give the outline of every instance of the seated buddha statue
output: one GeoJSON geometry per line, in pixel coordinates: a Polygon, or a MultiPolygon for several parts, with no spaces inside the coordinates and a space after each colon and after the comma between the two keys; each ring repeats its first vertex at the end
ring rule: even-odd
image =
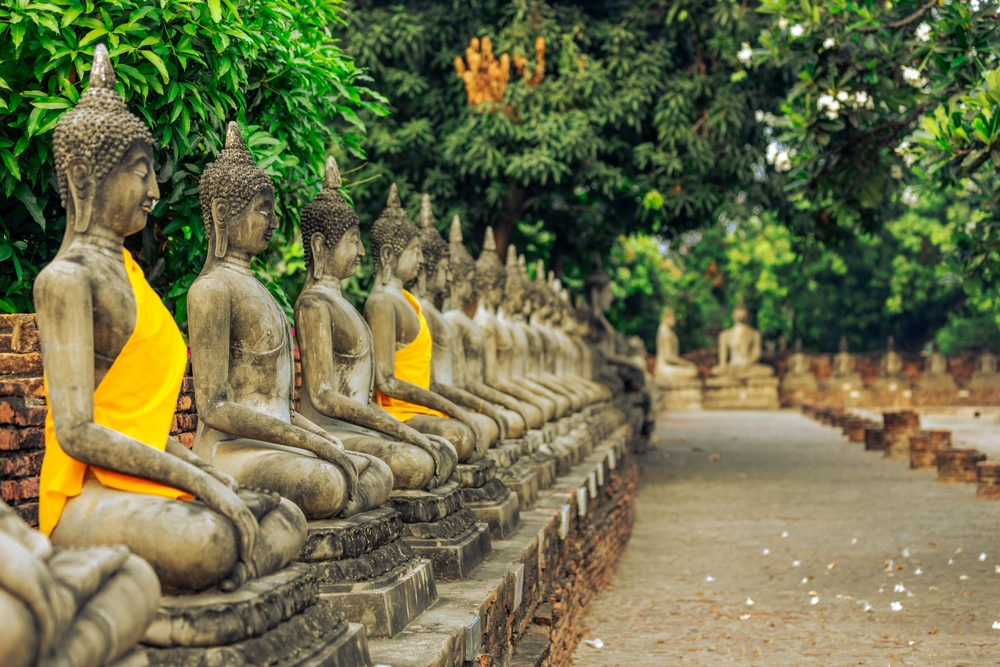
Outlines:
{"type": "Polygon", "coordinates": [[[941,389],[948,390],[955,389],[957,386],[952,376],[948,374],[948,361],[946,357],[940,353],[936,342],[933,341],[930,352],[925,363],[925,371],[920,383],[920,389],[941,389]]]}
{"type": "Polygon", "coordinates": [[[988,347],[984,346],[977,359],[976,369],[968,385],[969,388],[992,388],[1000,386],[1000,374],[997,370],[997,358],[988,347]]]}
{"type": "Polygon", "coordinates": [[[733,311],[733,326],[721,332],[718,337],[719,363],[711,369],[711,375],[736,379],[756,377],[771,377],[775,373],[771,367],[758,363],[762,353],[760,332],[749,326],[749,312],[741,299],[733,311]]]}
{"type": "Polygon", "coordinates": [[[857,370],[856,360],[849,351],[847,336],[842,334],[839,344],[839,350],[834,359],[833,371],[828,382],[828,387],[846,390],[855,389],[860,389],[863,385],[861,376],[857,370]]]}
{"type": "Polygon", "coordinates": [[[781,382],[781,388],[786,391],[793,390],[814,390],[818,388],[818,383],[811,371],[811,363],[809,358],[803,350],[802,338],[797,338],[793,348],[793,352],[788,359],[788,369],[781,382]]]}
{"type": "Polygon", "coordinates": [[[55,550],[45,536],[33,530],[4,503],[0,504],[0,580],[0,663],[6,667],[31,667],[35,665],[72,665],[76,667],[99,667],[115,660],[137,643],[155,616],[160,596],[160,585],[150,565],[121,546],[55,550]]]}
{"type": "Polygon", "coordinates": [[[560,280],[555,278],[550,270],[547,287],[550,293],[545,331],[552,338],[554,345],[554,353],[551,365],[552,374],[570,384],[584,399],[584,404],[591,404],[604,400],[604,392],[602,387],[583,375],[581,350],[568,334],[575,325],[573,321],[570,294],[562,285],[560,280]]]}
{"type": "Polygon", "coordinates": [[[891,391],[900,388],[904,388],[909,386],[909,381],[903,373],[903,360],[901,355],[896,351],[894,337],[890,335],[887,340],[887,350],[880,363],[880,370],[879,375],[873,384],[874,388],[886,389],[891,391]]]}
{"type": "Polygon", "coordinates": [[[458,405],[430,389],[433,342],[420,302],[402,286],[416,278],[423,260],[418,230],[401,207],[397,189],[394,183],[390,189],[387,206],[373,225],[370,235],[375,266],[375,283],[365,305],[365,317],[373,333],[373,347],[376,367],[375,380],[377,402],[392,415],[418,431],[442,436],[454,445],[460,462],[472,462],[482,457],[488,448],[489,434],[458,405]]]}
{"type": "Polygon", "coordinates": [[[392,471],[395,489],[430,489],[441,485],[451,477],[457,463],[457,453],[449,442],[433,435],[425,435],[393,417],[375,402],[373,394],[374,368],[370,330],[365,320],[341,292],[342,281],[354,275],[364,253],[357,214],[345,201],[340,191],[341,180],[334,157],[328,157],[323,189],[301,212],[301,224],[308,272],[304,288],[295,304],[295,333],[301,355],[302,379],[300,410],[305,417],[337,437],[348,450],[372,455],[386,463],[392,471]]]}
{"type": "Polygon", "coordinates": [[[67,219],[65,238],[54,260],[38,274],[34,291],[49,410],[45,422],[45,451],[39,487],[39,526],[55,547],[76,548],[121,544],[151,564],[165,590],[198,591],[215,585],[230,591],[251,578],[280,570],[297,555],[305,539],[305,518],[289,501],[239,490],[232,478],[207,464],[169,435],[188,358],[186,345],[173,319],[123,244],[124,237],[141,231],[160,194],[154,169],[153,138],[144,124],[128,111],[114,89],[115,77],[105,45],[97,45],[88,88],[73,109],[60,119],[53,136],[56,171],[67,219]]]}
{"type": "Polygon", "coordinates": [[[187,295],[192,370],[199,422],[193,451],[243,484],[274,491],[294,502],[309,520],[356,514],[382,505],[392,492],[393,476],[387,464],[374,456],[346,451],[341,441],[292,409],[294,397],[294,363],[292,337],[287,317],[274,298],[250,270],[251,257],[266,250],[277,221],[274,209],[274,187],[270,178],[257,167],[240,134],[236,123],[230,122],[221,154],[201,174],[199,193],[209,246],[205,265],[187,295]]]}
{"type": "MultiPolygon", "coordinates": [[[[454,334],[455,376],[465,390],[497,406],[508,422],[508,438],[521,438],[527,429],[538,428],[544,423],[544,415],[538,408],[495,387],[496,361],[496,345],[488,345],[486,334],[464,311],[475,298],[476,265],[463,243],[460,219],[457,215],[452,220],[449,236],[449,282],[444,307],[444,317],[450,324],[454,334]],[[491,369],[494,380],[490,381],[486,368],[491,369]]],[[[495,325],[495,318],[486,323],[495,325]]],[[[489,332],[496,334],[490,326],[489,332]]]]}
{"type": "Polygon", "coordinates": [[[695,363],[679,356],[679,339],[672,329],[676,324],[676,317],[674,309],[668,307],[663,312],[657,332],[655,371],[654,376],[658,384],[669,385],[673,383],[693,380],[698,377],[699,371],[695,363]]]}
{"type": "Polygon", "coordinates": [[[523,423],[520,416],[465,390],[465,362],[464,339],[456,334],[451,322],[436,307],[435,300],[440,299],[444,303],[448,296],[451,280],[449,243],[445,241],[435,227],[430,198],[426,193],[422,199],[419,221],[421,246],[424,259],[416,283],[416,295],[421,304],[433,340],[431,389],[469,411],[470,416],[479,422],[483,430],[489,433],[491,445],[499,439],[507,439],[512,421],[522,423],[519,431],[523,432],[523,423]]]}

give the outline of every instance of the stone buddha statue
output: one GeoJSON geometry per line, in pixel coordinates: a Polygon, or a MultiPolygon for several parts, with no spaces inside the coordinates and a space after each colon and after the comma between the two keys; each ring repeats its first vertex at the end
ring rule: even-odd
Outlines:
{"type": "MultiPolygon", "coordinates": [[[[187,348],[176,324],[123,245],[124,237],[142,230],[160,194],[153,166],[153,139],[145,125],[127,109],[114,90],[115,78],[105,45],[97,45],[89,85],[74,109],[61,118],[53,136],[56,170],[67,215],[66,236],[54,260],[37,277],[34,293],[49,409],[45,426],[45,453],[40,479],[39,524],[55,547],[91,547],[121,544],[151,564],[165,590],[195,591],[215,586],[231,591],[250,578],[280,570],[298,554],[305,538],[305,519],[297,507],[275,496],[240,490],[230,476],[212,467],[168,435],[187,362],[187,348]]],[[[136,615],[142,616],[144,594],[134,593],[136,615]]],[[[107,640],[118,641],[116,628],[109,625],[107,640]]]]}
{"type": "Polygon", "coordinates": [[[992,388],[1000,386],[1000,373],[997,372],[997,358],[988,347],[984,346],[977,360],[977,364],[976,369],[968,385],[969,388],[992,388]]]}
{"type": "Polygon", "coordinates": [[[810,359],[804,352],[801,338],[797,338],[793,348],[793,353],[788,360],[788,367],[786,375],[782,378],[781,387],[783,391],[810,390],[818,390],[818,383],[811,371],[810,359]]]}
{"type": "Polygon", "coordinates": [[[672,307],[664,310],[657,332],[657,340],[655,371],[655,379],[658,384],[667,385],[696,379],[699,373],[697,365],[693,362],[682,358],[679,354],[679,339],[672,329],[676,324],[676,316],[672,307]]]}
{"type": "Polygon", "coordinates": [[[340,191],[341,180],[335,159],[329,156],[322,191],[302,209],[301,222],[308,272],[304,288],[295,304],[295,332],[301,356],[302,376],[300,411],[308,419],[336,436],[348,450],[372,455],[385,462],[391,468],[395,489],[428,489],[438,487],[450,478],[457,463],[457,454],[450,442],[433,435],[425,435],[393,417],[374,401],[374,361],[370,331],[364,318],[343,296],[340,283],[354,274],[364,253],[357,214],[345,201],[340,191]]]}
{"type": "Polygon", "coordinates": [[[585,397],[587,403],[596,403],[605,399],[605,388],[584,375],[581,346],[571,338],[570,332],[575,328],[569,292],[563,287],[558,279],[553,278],[550,284],[552,295],[551,308],[548,320],[549,332],[554,336],[557,346],[554,375],[569,380],[585,397]]]}
{"type": "Polygon", "coordinates": [[[277,223],[274,208],[274,188],[271,179],[256,166],[241,137],[236,123],[230,122],[223,150],[201,175],[199,193],[209,245],[206,263],[187,295],[192,368],[199,422],[193,451],[233,477],[242,484],[276,491],[296,504],[309,520],[350,515],[380,506],[388,499],[394,482],[388,464],[372,456],[346,451],[341,441],[292,409],[294,394],[294,365],[292,336],[286,316],[269,291],[250,271],[251,257],[265,250],[277,223]]]}
{"type": "Polygon", "coordinates": [[[4,503],[0,502],[0,613],[0,663],[6,667],[31,667],[35,665],[72,665],[76,667],[99,667],[115,660],[137,643],[155,616],[161,589],[155,573],[147,563],[121,546],[106,546],[75,549],[54,549],[45,536],[33,530],[4,503]]]}
{"type": "Polygon", "coordinates": [[[454,333],[456,378],[467,391],[497,406],[506,417],[508,424],[508,438],[521,438],[528,429],[538,429],[544,422],[544,415],[539,408],[498,388],[496,339],[498,325],[495,316],[485,310],[474,322],[464,310],[476,297],[476,264],[464,246],[460,221],[457,215],[452,220],[449,237],[450,282],[444,308],[444,316],[451,326],[454,333]]]}
{"type": "Polygon", "coordinates": [[[397,189],[394,183],[390,189],[387,206],[371,229],[371,241],[375,264],[375,283],[365,305],[365,317],[373,333],[373,346],[376,366],[375,381],[377,402],[392,415],[418,431],[443,437],[454,445],[460,462],[473,462],[485,454],[490,441],[489,434],[462,408],[430,388],[433,342],[421,303],[402,286],[417,278],[423,259],[418,229],[401,207],[397,189]]]}
{"type": "Polygon", "coordinates": [[[733,311],[733,326],[721,332],[718,337],[719,363],[711,369],[711,375],[739,379],[755,377],[772,377],[774,372],[771,367],[758,363],[761,356],[761,333],[748,325],[749,312],[741,299],[733,311]]]}
{"type": "Polygon", "coordinates": [[[863,386],[861,375],[857,371],[855,358],[850,354],[846,335],[842,335],[839,344],[839,352],[835,355],[832,374],[828,382],[829,388],[834,388],[846,390],[859,389],[863,386]]]}
{"type": "Polygon", "coordinates": [[[424,194],[419,217],[420,237],[424,262],[418,275],[416,292],[425,314],[433,341],[431,389],[470,411],[469,416],[479,421],[481,428],[490,434],[491,444],[510,437],[512,423],[517,434],[524,434],[524,419],[517,413],[467,390],[465,340],[474,336],[471,331],[462,331],[462,327],[471,327],[471,320],[444,316],[435,305],[436,298],[446,303],[452,283],[452,273],[450,269],[450,246],[436,229],[429,195],[424,194]]]}
{"type": "Polygon", "coordinates": [[[922,390],[934,389],[953,390],[957,388],[955,381],[948,373],[948,362],[946,357],[940,353],[936,342],[932,342],[931,351],[926,360],[924,374],[920,381],[919,386],[922,390]]]}
{"type": "Polygon", "coordinates": [[[903,361],[901,355],[896,351],[895,346],[894,337],[890,335],[887,341],[887,350],[880,363],[880,373],[872,387],[892,391],[897,389],[909,387],[909,381],[903,373],[903,361]]]}
{"type": "MultiPolygon", "coordinates": [[[[484,242],[484,249],[476,263],[478,303],[475,321],[485,333],[491,329],[496,351],[496,387],[536,407],[542,414],[545,421],[551,421],[558,417],[559,405],[549,391],[525,379],[530,353],[529,344],[526,333],[516,324],[514,317],[523,320],[525,316],[524,310],[529,307],[526,298],[528,285],[517,265],[515,248],[509,246],[506,266],[501,264],[495,250],[487,250],[484,242]]],[[[489,228],[487,240],[494,239],[489,228]]]]}

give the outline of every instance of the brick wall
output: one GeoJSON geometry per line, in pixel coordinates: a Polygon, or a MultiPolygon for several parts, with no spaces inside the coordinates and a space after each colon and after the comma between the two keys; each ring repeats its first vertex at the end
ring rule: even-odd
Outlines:
{"type": "MultiPolygon", "coordinates": [[[[38,481],[44,449],[44,422],[47,410],[42,380],[43,368],[34,315],[0,315],[0,497],[11,506],[32,526],[37,526],[38,481]]],[[[190,449],[193,444],[197,421],[191,376],[189,368],[183,383],[170,433],[190,449]]]]}

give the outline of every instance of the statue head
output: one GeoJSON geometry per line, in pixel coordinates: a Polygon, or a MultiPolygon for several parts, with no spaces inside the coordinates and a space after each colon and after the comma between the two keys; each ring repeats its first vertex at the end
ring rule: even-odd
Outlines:
{"type": "Polygon", "coordinates": [[[849,349],[848,345],[848,341],[846,335],[842,335],[839,342],[839,353],[847,353],[849,349]]]}
{"type": "Polygon", "coordinates": [[[887,341],[887,349],[889,353],[895,353],[895,343],[894,336],[889,335],[887,341]]]}
{"type": "Polygon", "coordinates": [[[510,315],[522,314],[526,307],[526,293],[528,285],[519,265],[515,245],[509,244],[507,250],[505,272],[505,285],[504,298],[502,303],[504,312],[510,315]]]}
{"type": "Polygon", "coordinates": [[[671,328],[673,328],[676,324],[676,315],[674,309],[670,307],[665,308],[661,317],[661,323],[662,323],[671,328]]]}
{"type": "Polygon", "coordinates": [[[449,238],[449,260],[451,285],[449,291],[456,304],[462,306],[471,301],[475,293],[476,273],[476,264],[464,244],[460,218],[456,213],[451,223],[449,238]]]}
{"type": "Polygon", "coordinates": [[[365,252],[360,233],[359,219],[355,211],[346,202],[340,190],[342,182],[335,158],[331,156],[327,160],[322,189],[301,211],[301,226],[306,264],[311,276],[318,281],[326,274],[338,280],[346,279],[355,273],[365,252]]]}
{"type": "Polygon", "coordinates": [[[480,301],[486,308],[491,309],[497,307],[503,298],[506,281],[506,272],[498,257],[494,233],[492,227],[487,227],[482,250],[479,257],[476,261],[476,291],[480,301]]]}
{"type": "Polygon", "coordinates": [[[199,182],[199,196],[211,253],[218,258],[223,258],[232,250],[252,256],[266,249],[277,223],[274,207],[274,185],[269,176],[257,167],[252,155],[246,148],[237,123],[229,121],[224,147],[215,161],[204,170],[199,182]]]}
{"type": "Polygon", "coordinates": [[[799,354],[803,352],[803,345],[801,337],[797,337],[794,346],[794,353],[799,354]]]}
{"type": "Polygon", "coordinates": [[[540,320],[544,322],[548,321],[552,313],[554,302],[553,295],[546,281],[546,277],[544,265],[544,260],[538,259],[536,265],[536,276],[534,281],[529,284],[527,296],[531,304],[532,313],[540,320]]]}
{"type": "Polygon", "coordinates": [[[598,253],[594,253],[594,260],[592,269],[585,279],[585,285],[588,302],[594,312],[602,313],[611,308],[613,298],[610,287],[611,279],[603,268],[601,257],[598,253]]]}
{"type": "Polygon", "coordinates": [[[405,283],[413,280],[418,275],[423,259],[418,229],[402,209],[396,185],[393,183],[390,188],[386,207],[372,226],[370,236],[376,271],[383,285],[388,284],[394,275],[405,283]]]}
{"type": "Polygon", "coordinates": [[[56,171],[62,203],[67,210],[67,232],[86,233],[93,221],[125,237],[144,228],[149,214],[160,195],[153,167],[153,139],[149,130],[139,118],[129,112],[114,88],[116,78],[105,44],[97,44],[87,87],[72,110],[61,117],[53,133],[53,145],[56,171]]]}
{"type": "Polygon", "coordinates": [[[432,297],[437,295],[446,296],[451,282],[449,257],[450,253],[449,245],[435,227],[429,194],[423,194],[420,213],[418,220],[421,249],[424,260],[421,270],[428,295],[432,297]]]}
{"type": "Polygon", "coordinates": [[[738,324],[742,324],[746,325],[749,321],[749,312],[742,297],[741,296],[733,311],[733,319],[734,325],[738,324]]]}

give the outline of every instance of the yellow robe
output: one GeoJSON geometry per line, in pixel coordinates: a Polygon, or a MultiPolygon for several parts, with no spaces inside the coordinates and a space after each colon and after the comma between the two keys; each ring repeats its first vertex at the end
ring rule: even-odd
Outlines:
{"type": "MultiPolygon", "coordinates": [[[[429,329],[418,301],[407,291],[403,289],[403,295],[417,313],[420,329],[416,338],[411,343],[395,352],[394,375],[398,379],[429,390],[431,374],[431,360],[433,344],[429,329]]],[[[404,422],[417,415],[426,415],[440,417],[448,417],[439,411],[430,408],[387,396],[376,390],[376,402],[397,419],[404,422]]]]}
{"type": "MultiPolygon", "coordinates": [[[[187,361],[187,348],[173,318],[145,279],[141,269],[123,248],[124,265],[136,302],[136,323],[133,332],[94,393],[94,422],[160,450],[165,450],[187,361]]],[[[39,529],[49,536],[57,524],[68,498],[79,495],[88,466],[66,454],[57,442],[51,404],[45,422],[45,451],[40,480],[39,529]]],[[[190,494],[155,482],[89,465],[99,482],[110,488],[171,498],[192,498],[190,494]]]]}

